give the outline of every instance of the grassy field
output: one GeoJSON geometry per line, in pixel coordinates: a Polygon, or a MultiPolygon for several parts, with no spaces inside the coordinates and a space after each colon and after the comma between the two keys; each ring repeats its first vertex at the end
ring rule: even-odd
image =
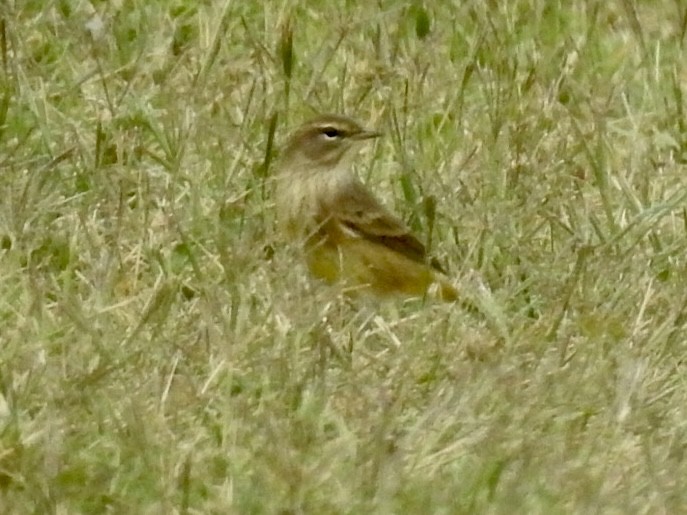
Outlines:
{"type": "Polygon", "coordinates": [[[687,505],[687,109],[687,7],[679,0],[439,2],[281,2],[122,0],[116,1],[8,0],[0,9],[0,513],[18,513],[686,513],[687,505]],[[271,178],[279,148],[289,130],[318,112],[346,113],[385,134],[360,157],[358,171],[385,203],[410,223],[467,294],[482,298],[482,315],[454,305],[419,301],[347,302],[335,290],[308,278],[298,253],[275,237],[271,178]]]}

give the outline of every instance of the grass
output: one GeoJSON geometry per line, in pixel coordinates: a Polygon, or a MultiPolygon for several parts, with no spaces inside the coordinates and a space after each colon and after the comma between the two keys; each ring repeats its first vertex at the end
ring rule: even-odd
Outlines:
{"type": "Polygon", "coordinates": [[[679,1],[578,1],[313,3],[286,1],[264,9],[250,2],[124,1],[107,3],[26,0],[0,6],[0,511],[7,513],[675,513],[687,511],[687,390],[686,197],[687,130],[685,120],[687,10],[679,1]],[[270,179],[277,150],[290,128],[319,111],[350,113],[386,135],[360,159],[359,174],[421,235],[469,292],[481,283],[489,316],[477,317],[453,305],[393,301],[350,304],[307,276],[294,251],[274,237],[270,179]]]}

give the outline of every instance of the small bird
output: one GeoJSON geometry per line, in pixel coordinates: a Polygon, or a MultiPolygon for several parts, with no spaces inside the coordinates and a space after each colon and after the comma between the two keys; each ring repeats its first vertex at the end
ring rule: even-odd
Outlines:
{"type": "Polygon", "coordinates": [[[401,220],[384,207],[369,191],[352,169],[352,162],[364,142],[379,137],[380,133],[366,129],[348,117],[332,114],[319,116],[304,124],[290,136],[278,163],[276,194],[277,215],[281,231],[291,239],[303,244],[309,269],[314,276],[328,282],[341,284],[348,293],[369,292],[379,296],[396,295],[407,297],[422,297],[428,294],[446,301],[457,301],[458,293],[441,270],[430,262],[424,246],[401,220]]]}

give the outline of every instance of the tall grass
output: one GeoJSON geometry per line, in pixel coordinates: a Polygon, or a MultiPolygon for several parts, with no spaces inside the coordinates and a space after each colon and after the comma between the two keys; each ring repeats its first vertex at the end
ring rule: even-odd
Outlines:
{"type": "Polygon", "coordinates": [[[613,512],[678,513],[687,510],[685,344],[687,332],[685,170],[687,139],[685,119],[687,8],[677,1],[347,2],[173,2],[130,0],[107,3],[27,0],[0,5],[0,511],[4,513],[488,513],[613,512]],[[351,114],[386,134],[358,163],[360,176],[427,241],[469,295],[481,297],[486,316],[476,316],[456,305],[393,301],[350,302],[308,276],[296,252],[274,235],[271,193],[274,158],[288,130],[318,111],[351,114]]]}

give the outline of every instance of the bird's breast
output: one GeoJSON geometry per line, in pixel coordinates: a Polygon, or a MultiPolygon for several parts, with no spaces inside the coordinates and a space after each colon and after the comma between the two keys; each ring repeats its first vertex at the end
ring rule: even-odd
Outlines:
{"type": "Polygon", "coordinates": [[[282,227],[291,237],[300,238],[307,238],[320,229],[322,225],[336,209],[336,200],[342,190],[346,188],[348,182],[352,180],[351,172],[347,170],[328,169],[321,172],[282,175],[277,191],[277,207],[279,222],[282,227]]]}

